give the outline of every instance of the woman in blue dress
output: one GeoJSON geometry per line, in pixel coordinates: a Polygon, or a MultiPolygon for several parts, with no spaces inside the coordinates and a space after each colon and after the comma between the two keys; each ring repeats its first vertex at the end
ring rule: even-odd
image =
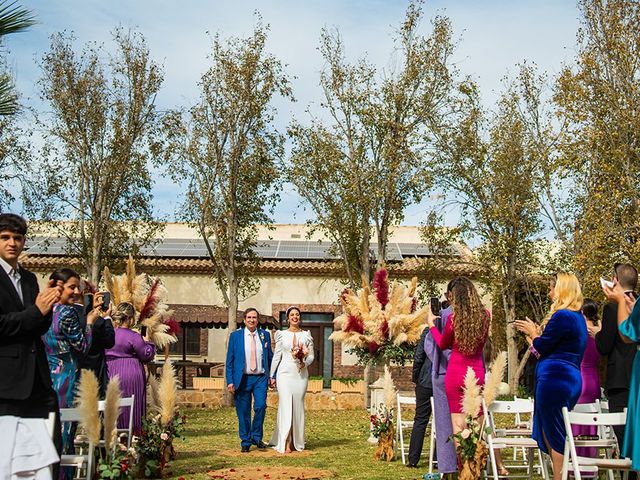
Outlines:
{"type": "MultiPolygon", "coordinates": [[[[76,272],[67,268],[54,271],[49,279],[62,283],[62,292],[58,303],[53,306],[52,324],[43,339],[48,360],[52,384],[57,396],[60,409],[73,407],[78,373],[77,362],[74,352],[86,353],[91,345],[92,335],[92,326],[98,315],[97,309],[93,309],[87,316],[87,328],[82,328],[78,312],[74,305],[79,300],[80,292],[80,278],[76,272]]],[[[71,425],[65,424],[62,431],[63,443],[63,452],[72,452],[71,425]]]]}
{"type": "MultiPolygon", "coordinates": [[[[633,470],[640,470],[640,356],[636,352],[632,368],[627,413],[627,419],[624,437],[621,447],[621,456],[631,459],[633,470]]],[[[627,343],[636,343],[640,351],[640,302],[635,302],[632,296],[628,295],[615,279],[613,289],[603,285],[603,289],[609,300],[618,302],[618,317],[619,333],[623,341],[627,343]]]]}
{"type": "Polygon", "coordinates": [[[532,436],[537,442],[540,449],[551,455],[554,480],[561,480],[564,447],[566,435],[562,414],[562,407],[572,410],[581,394],[582,382],[580,367],[587,342],[587,330],[585,321],[580,311],[583,301],[580,284],[573,274],[559,273],[551,286],[549,295],[553,303],[551,307],[549,320],[542,331],[538,325],[529,320],[519,320],[515,322],[516,328],[526,334],[532,354],[538,358],[536,369],[535,405],[532,436]]]}

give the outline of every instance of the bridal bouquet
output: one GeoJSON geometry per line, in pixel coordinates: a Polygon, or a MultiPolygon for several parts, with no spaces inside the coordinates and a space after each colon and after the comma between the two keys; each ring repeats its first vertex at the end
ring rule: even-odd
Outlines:
{"type": "Polygon", "coordinates": [[[304,360],[305,360],[308,354],[308,348],[304,344],[300,344],[296,343],[293,347],[291,353],[293,357],[298,365],[299,372],[303,370],[305,366],[304,360]]]}

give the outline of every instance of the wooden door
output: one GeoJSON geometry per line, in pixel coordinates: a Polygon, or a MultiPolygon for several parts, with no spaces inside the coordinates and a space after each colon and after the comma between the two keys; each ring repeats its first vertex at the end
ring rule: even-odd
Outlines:
{"type": "Polygon", "coordinates": [[[309,376],[323,376],[323,354],[324,350],[323,345],[323,326],[310,326],[306,325],[302,327],[310,332],[314,343],[314,355],[315,357],[313,363],[308,368],[309,376]]]}

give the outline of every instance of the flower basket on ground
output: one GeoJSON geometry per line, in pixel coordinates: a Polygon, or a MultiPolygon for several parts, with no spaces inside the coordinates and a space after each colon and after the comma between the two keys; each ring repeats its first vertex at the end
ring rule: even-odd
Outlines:
{"type": "Polygon", "coordinates": [[[387,270],[383,267],[375,273],[372,290],[365,278],[361,290],[356,292],[346,288],[339,297],[344,313],[334,320],[334,332],[330,335],[331,340],[342,343],[350,347],[350,353],[356,354],[360,365],[384,363],[389,364],[393,362],[404,366],[406,360],[413,358],[415,346],[425,326],[428,307],[417,309],[416,289],[417,277],[413,278],[408,288],[398,282],[389,283],[387,270]]]}
{"type": "Polygon", "coordinates": [[[487,406],[491,405],[495,399],[500,386],[506,365],[506,353],[501,351],[485,376],[485,387],[478,386],[478,381],[473,370],[468,368],[464,381],[464,393],[462,409],[466,419],[466,428],[450,437],[456,442],[456,450],[462,466],[459,473],[459,480],[474,480],[481,477],[486,466],[488,450],[484,438],[484,417],[480,423],[481,409],[483,398],[487,406]]]}
{"type": "Polygon", "coordinates": [[[331,390],[336,393],[364,393],[365,388],[365,384],[362,379],[352,378],[335,378],[331,380],[331,390]]]}
{"type": "Polygon", "coordinates": [[[308,381],[307,390],[307,392],[312,393],[318,393],[322,391],[324,387],[324,380],[322,377],[316,378],[310,377],[308,381]]]}

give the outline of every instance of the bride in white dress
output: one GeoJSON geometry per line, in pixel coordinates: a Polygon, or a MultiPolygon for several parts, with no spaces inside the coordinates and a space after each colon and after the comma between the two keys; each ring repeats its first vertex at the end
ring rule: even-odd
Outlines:
{"type": "Polygon", "coordinates": [[[303,331],[300,327],[300,310],[296,307],[290,307],[286,314],[289,326],[288,330],[275,332],[275,339],[276,345],[270,373],[270,385],[277,387],[279,398],[277,419],[275,428],[269,444],[280,453],[289,453],[295,450],[301,451],[305,448],[304,429],[304,397],[306,392],[308,380],[308,366],[314,361],[314,348],[312,336],[309,331],[303,331]],[[297,353],[294,359],[294,346],[297,353]]]}

